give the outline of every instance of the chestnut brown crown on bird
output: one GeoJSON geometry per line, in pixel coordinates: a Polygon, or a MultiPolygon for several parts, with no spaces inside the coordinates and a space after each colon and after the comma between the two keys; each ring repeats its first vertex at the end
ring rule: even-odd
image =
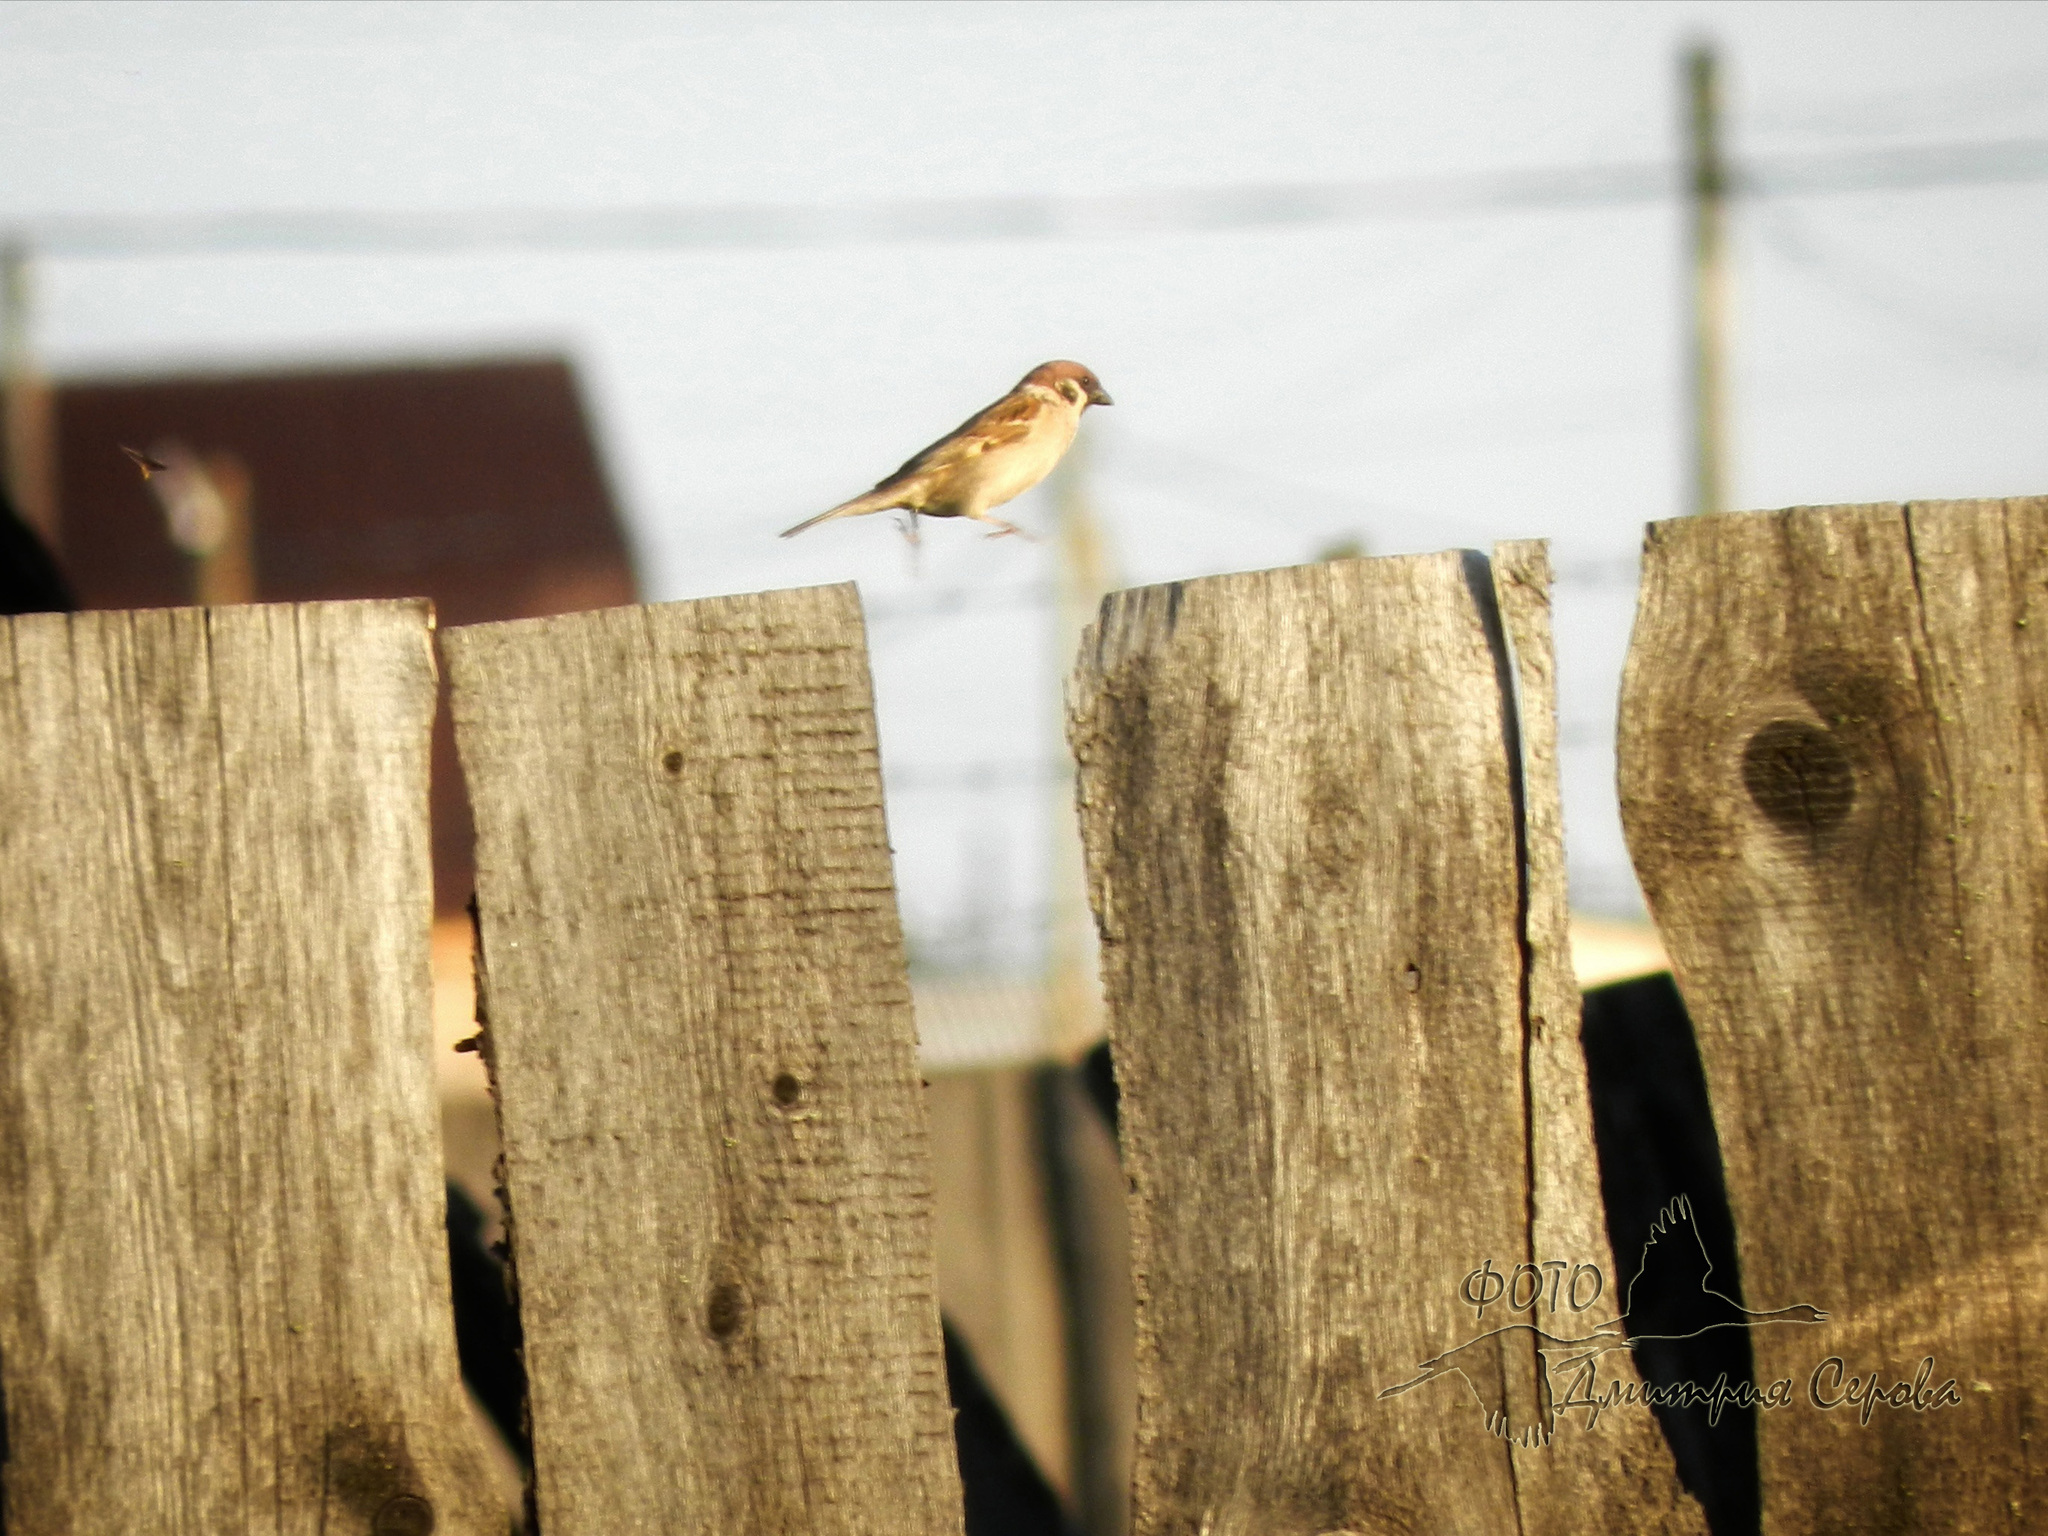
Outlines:
{"type": "Polygon", "coordinates": [[[1038,483],[1056,466],[1072,444],[1082,415],[1090,406],[1114,403],[1092,371],[1073,361],[1051,361],[1031,370],[1010,392],[919,453],[869,491],[785,530],[786,538],[825,521],[890,510],[908,511],[914,531],[916,516],[970,518],[992,526],[991,538],[1022,531],[990,513],[1038,483]]]}

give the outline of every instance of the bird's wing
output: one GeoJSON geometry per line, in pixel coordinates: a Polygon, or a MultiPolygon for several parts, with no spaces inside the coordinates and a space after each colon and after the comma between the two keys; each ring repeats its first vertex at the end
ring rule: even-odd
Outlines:
{"type": "Polygon", "coordinates": [[[1025,438],[1030,434],[1047,404],[1029,394],[1013,393],[1003,397],[906,461],[899,469],[876,484],[877,491],[931,470],[953,465],[1025,438]]]}

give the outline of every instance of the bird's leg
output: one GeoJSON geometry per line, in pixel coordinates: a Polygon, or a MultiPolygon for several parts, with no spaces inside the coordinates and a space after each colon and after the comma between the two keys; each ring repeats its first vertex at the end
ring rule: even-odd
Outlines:
{"type": "Polygon", "coordinates": [[[1014,535],[1027,542],[1037,542],[1037,537],[1020,527],[986,513],[977,514],[978,520],[993,525],[993,529],[987,536],[992,539],[1010,535],[1014,535]]]}
{"type": "Polygon", "coordinates": [[[921,574],[921,541],[918,520],[919,514],[914,510],[905,509],[903,521],[900,527],[906,542],[907,563],[910,576],[916,580],[921,574]]]}

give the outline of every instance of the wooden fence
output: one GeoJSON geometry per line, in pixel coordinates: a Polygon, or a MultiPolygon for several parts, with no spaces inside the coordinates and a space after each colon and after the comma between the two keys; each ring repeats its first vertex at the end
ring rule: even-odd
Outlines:
{"type": "MultiPolygon", "coordinates": [[[[1568,962],[1545,552],[1520,543],[1493,552],[1330,563],[1114,594],[1084,644],[1070,698],[1080,806],[1123,1101],[1139,1315],[1135,1527],[1144,1536],[1701,1531],[1614,1324],[1639,1256],[1609,1253],[1568,962]]],[[[454,1360],[428,1043],[428,732],[435,694],[431,614],[418,602],[30,616],[6,621],[0,672],[0,1342],[10,1533],[502,1532],[454,1360]]],[[[482,990],[530,1384],[537,1520],[547,1536],[688,1532],[955,1533],[961,1521],[933,1286],[931,1175],[856,594],[830,587],[458,629],[439,636],[477,821],[482,990]]],[[[2048,500],[1817,509],[1700,518],[1652,528],[1620,723],[1623,805],[1634,857],[1699,1028],[1751,1312],[1709,1320],[1753,1333],[1766,1531],[2033,1531],[2045,1525],[2043,1203],[2048,1167],[2048,500]]]]}

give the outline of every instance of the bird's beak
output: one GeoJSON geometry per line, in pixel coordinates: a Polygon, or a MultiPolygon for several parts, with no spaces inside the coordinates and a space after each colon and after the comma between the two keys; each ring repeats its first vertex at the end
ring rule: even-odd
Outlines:
{"type": "Polygon", "coordinates": [[[1087,400],[1091,405],[1106,406],[1113,405],[1114,401],[1107,392],[1098,385],[1088,389],[1087,400]]]}

